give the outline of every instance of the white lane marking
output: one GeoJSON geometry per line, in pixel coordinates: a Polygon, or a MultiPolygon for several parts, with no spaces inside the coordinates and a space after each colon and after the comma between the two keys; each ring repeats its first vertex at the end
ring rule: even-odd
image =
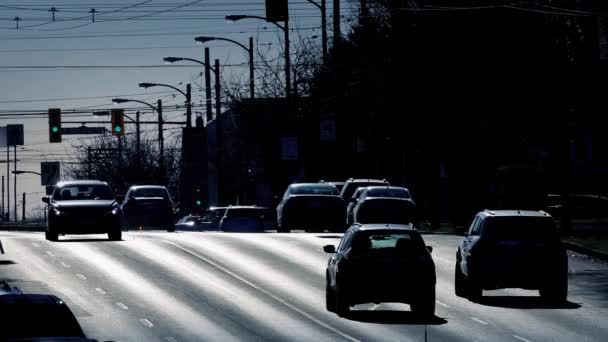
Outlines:
{"type": "Polygon", "coordinates": [[[526,342],[532,342],[531,340],[521,337],[517,335],[513,335],[513,337],[521,341],[526,342]]]}
{"type": "Polygon", "coordinates": [[[472,320],[484,325],[488,325],[488,323],[480,319],[475,317],[471,317],[472,320]]]}
{"type": "Polygon", "coordinates": [[[285,306],[289,308],[315,323],[339,335],[348,340],[355,342],[361,342],[361,341],[337,329],[305,312],[281,298],[273,294],[261,287],[249,281],[235,273],[209,259],[199,254],[177,244],[167,240],[162,240],[165,242],[174,246],[199,259],[203,261],[238,280],[260,292],[266,295],[285,306]]]}
{"type": "Polygon", "coordinates": [[[436,303],[441,306],[448,308],[449,308],[449,305],[446,304],[440,301],[436,300],[436,303]]]}
{"type": "Polygon", "coordinates": [[[143,325],[149,328],[151,328],[155,325],[147,319],[140,319],[139,322],[143,325]]]}
{"type": "Polygon", "coordinates": [[[32,245],[36,247],[40,247],[40,245],[36,243],[32,243],[32,245]]]}
{"type": "Polygon", "coordinates": [[[175,338],[171,337],[165,337],[165,340],[169,342],[177,342],[177,340],[175,338]]]}
{"type": "Polygon", "coordinates": [[[49,251],[46,251],[46,252],[49,256],[54,257],[56,256],[53,252],[49,251]]]}
{"type": "Polygon", "coordinates": [[[76,276],[82,280],[87,280],[87,279],[84,275],[80,274],[76,274],[76,276]]]}
{"type": "Polygon", "coordinates": [[[107,294],[106,293],[103,289],[99,288],[95,288],[95,290],[99,293],[103,295],[107,294]]]}
{"type": "Polygon", "coordinates": [[[120,308],[124,310],[128,310],[128,307],[124,304],[120,302],[117,302],[116,305],[120,308]]]}
{"type": "Polygon", "coordinates": [[[65,263],[66,262],[61,262],[61,265],[66,268],[70,268],[71,266],[65,263]]]}

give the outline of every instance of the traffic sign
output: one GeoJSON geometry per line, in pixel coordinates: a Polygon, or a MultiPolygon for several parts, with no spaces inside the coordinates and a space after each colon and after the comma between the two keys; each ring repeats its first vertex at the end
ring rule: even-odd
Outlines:
{"type": "Polygon", "coordinates": [[[106,132],[106,128],[104,127],[90,127],[83,126],[79,127],[70,127],[62,128],[62,134],[67,135],[77,135],[98,134],[102,134],[106,132]]]}
{"type": "Polygon", "coordinates": [[[60,163],[56,161],[54,162],[41,162],[41,185],[45,186],[54,185],[60,180],[60,163]]]}
{"type": "Polygon", "coordinates": [[[6,126],[7,132],[7,145],[9,146],[24,145],[24,131],[23,124],[11,124],[13,125],[8,125],[6,126]]]}
{"type": "Polygon", "coordinates": [[[1,128],[0,126],[0,147],[6,147],[7,145],[7,130],[6,126],[2,126],[1,128]]]}

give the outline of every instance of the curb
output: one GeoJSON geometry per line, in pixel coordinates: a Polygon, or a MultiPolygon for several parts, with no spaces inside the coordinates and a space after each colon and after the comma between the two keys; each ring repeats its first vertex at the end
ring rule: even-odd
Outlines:
{"type": "Polygon", "coordinates": [[[608,261],[608,253],[585,247],[575,243],[569,242],[564,241],[563,243],[566,248],[570,250],[596,258],[604,261],[608,261]]]}

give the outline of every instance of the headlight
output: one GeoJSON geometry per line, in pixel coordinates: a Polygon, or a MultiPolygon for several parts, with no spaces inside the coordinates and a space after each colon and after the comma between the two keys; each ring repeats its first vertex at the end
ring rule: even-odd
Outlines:
{"type": "Polygon", "coordinates": [[[51,212],[52,212],[53,215],[58,216],[62,215],[62,212],[57,208],[52,208],[51,212]]]}
{"type": "Polygon", "coordinates": [[[119,208],[120,207],[116,207],[112,209],[111,212],[112,215],[118,215],[120,211],[119,208]]]}

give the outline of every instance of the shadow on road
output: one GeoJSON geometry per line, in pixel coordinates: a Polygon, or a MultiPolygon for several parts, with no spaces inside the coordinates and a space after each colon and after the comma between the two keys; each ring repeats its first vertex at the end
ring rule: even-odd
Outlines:
{"type": "Polygon", "coordinates": [[[76,239],[60,239],[56,242],[61,243],[65,243],[84,242],[106,242],[110,243],[114,242],[118,242],[125,241],[121,239],[120,241],[111,241],[106,238],[92,238],[88,239],[78,238],[76,239]]]}
{"type": "Polygon", "coordinates": [[[17,263],[11,260],[0,260],[0,265],[12,265],[17,263]]]}
{"type": "Polygon", "coordinates": [[[550,302],[538,296],[484,296],[476,302],[482,305],[506,308],[525,309],[577,309],[582,306],[579,304],[568,301],[560,303],[550,302]]]}
{"type": "Polygon", "coordinates": [[[442,325],[448,323],[445,319],[435,316],[431,318],[423,318],[409,311],[383,310],[361,310],[357,311],[351,311],[348,317],[348,319],[356,321],[369,323],[388,324],[417,325],[425,324],[430,325],[442,325]]]}
{"type": "Polygon", "coordinates": [[[318,238],[329,239],[340,239],[343,237],[340,235],[328,235],[322,236],[316,235],[318,236],[314,236],[318,238]]]}

